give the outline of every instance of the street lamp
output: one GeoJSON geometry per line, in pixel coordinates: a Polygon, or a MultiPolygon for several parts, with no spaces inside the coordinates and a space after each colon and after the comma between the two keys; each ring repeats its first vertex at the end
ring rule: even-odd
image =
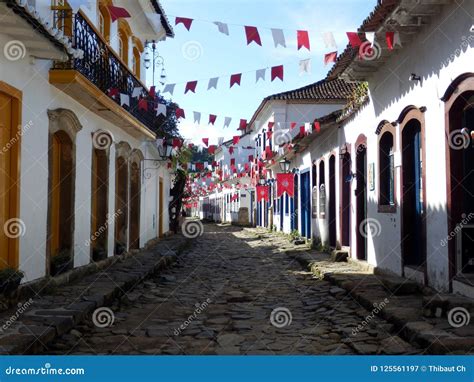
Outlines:
{"type": "Polygon", "coordinates": [[[162,159],[162,160],[166,160],[171,157],[172,152],[173,148],[172,146],[167,144],[164,140],[162,145],[158,145],[157,149],[158,149],[159,154],[162,159]]]}
{"type": "Polygon", "coordinates": [[[148,41],[148,39],[145,43],[146,51],[144,57],[144,65],[146,69],[153,67],[153,85],[155,85],[155,69],[157,65],[162,67],[160,76],[161,80],[160,83],[163,84],[165,83],[166,75],[164,64],[164,59],[157,51],[156,44],[155,40],[148,41]],[[151,55],[149,54],[151,49],[151,55]]]}
{"type": "Polygon", "coordinates": [[[291,163],[285,156],[283,159],[279,161],[280,168],[282,172],[287,173],[289,172],[290,164],[291,163]]]}

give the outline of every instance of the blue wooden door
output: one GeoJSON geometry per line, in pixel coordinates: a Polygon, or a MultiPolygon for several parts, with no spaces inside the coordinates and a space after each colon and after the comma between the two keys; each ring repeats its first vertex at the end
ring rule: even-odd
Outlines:
{"type": "Polygon", "coordinates": [[[301,235],[307,238],[311,238],[311,208],[310,185],[310,175],[309,171],[301,174],[301,186],[300,190],[301,206],[301,235]]]}

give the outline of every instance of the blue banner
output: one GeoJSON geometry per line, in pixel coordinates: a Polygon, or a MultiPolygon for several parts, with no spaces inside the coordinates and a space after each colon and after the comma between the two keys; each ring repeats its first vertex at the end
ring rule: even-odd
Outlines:
{"type": "Polygon", "coordinates": [[[207,381],[273,381],[319,381],[326,380],[331,382],[342,381],[428,381],[433,382],[474,381],[473,358],[465,356],[155,356],[5,356],[0,358],[0,381],[115,381],[185,381],[190,382],[207,381]]]}

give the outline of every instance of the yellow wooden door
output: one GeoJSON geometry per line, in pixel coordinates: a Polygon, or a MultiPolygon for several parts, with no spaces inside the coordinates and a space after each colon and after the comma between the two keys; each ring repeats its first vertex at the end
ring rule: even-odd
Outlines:
{"type": "Polygon", "coordinates": [[[7,148],[11,140],[12,128],[12,98],[6,94],[0,93],[0,150],[3,150],[0,154],[0,225],[0,268],[13,266],[10,256],[9,245],[9,238],[6,233],[8,232],[4,227],[5,223],[10,217],[10,192],[11,180],[10,176],[11,162],[11,151],[7,148]]]}

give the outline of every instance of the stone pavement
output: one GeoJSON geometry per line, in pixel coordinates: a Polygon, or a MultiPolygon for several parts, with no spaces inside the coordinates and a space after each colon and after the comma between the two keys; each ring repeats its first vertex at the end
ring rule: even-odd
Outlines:
{"type": "Polygon", "coordinates": [[[172,238],[163,239],[138,253],[118,256],[100,265],[98,272],[81,277],[77,282],[73,282],[66,285],[56,286],[58,279],[50,279],[42,291],[32,290],[33,296],[29,300],[21,302],[18,306],[7,310],[0,313],[0,354],[34,354],[48,348],[49,344],[57,337],[63,335],[67,336],[74,332],[74,327],[80,324],[96,310],[104,309],[108,305],[131,290],[149,276],[156,273],[172,264],[181,250],[185,248],[188,240],[179,235],[172,238]]]}
{"type": "Polygon", "coordinates": [[[296,247],[282,236],[258,230],[208,224],[204,226],[204,234],[192,240],[190,246],[179,257],[174,267],[151,277],[113,302],[110,312],[103,312],[107,319],[94,318],[88,319],[60,338],[53,341],[43,353],[48,354],[420,354],[425,350],[410,344],[400,337],[397,325],[380,318],[380,312],[390,306],[382,295],[376,306],[368,310],[344,289],[318,277],[302,267],[293,252],[302,250],[300,254],[311,253],[305,246],[296,247]]]}

